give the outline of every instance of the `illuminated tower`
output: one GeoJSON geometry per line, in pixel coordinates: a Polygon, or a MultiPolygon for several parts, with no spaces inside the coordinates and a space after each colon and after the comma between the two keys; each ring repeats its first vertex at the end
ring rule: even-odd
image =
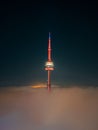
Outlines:
{"type": "Polygon", "coordinates": [[[54,63],[52,62],[51,55],[51,36],[49,31],[49,33],[48,46],[48,60],[45,64],[45,70],[49,71],[48,72],[48,77],[47,86],[49,92],[51,89],[51,71],[54,70],[54,63]]]}

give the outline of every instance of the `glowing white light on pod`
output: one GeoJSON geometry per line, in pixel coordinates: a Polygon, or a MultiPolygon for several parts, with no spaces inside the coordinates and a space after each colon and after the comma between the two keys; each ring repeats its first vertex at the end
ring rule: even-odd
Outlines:
{"type": "Polygon", "coordinates": [[[47,61],[45,64],[46,67],[54,67],[54,66],[53,62],[51,62],[47,61]]]}

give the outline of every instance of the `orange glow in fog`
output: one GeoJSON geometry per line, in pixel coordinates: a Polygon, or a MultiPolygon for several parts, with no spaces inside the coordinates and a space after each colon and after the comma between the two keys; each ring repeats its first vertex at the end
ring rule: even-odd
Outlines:
{"type": "Polygon", "coordinates": [[[47,86],[43,84],[40,84],[32,86],[32,88],[46,88],[47,86]]]}

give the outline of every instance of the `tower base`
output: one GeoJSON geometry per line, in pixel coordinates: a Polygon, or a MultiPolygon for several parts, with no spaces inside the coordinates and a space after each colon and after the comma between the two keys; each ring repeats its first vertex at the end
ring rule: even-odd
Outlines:
{"type": "Polygon", "coordinates": [[[50,93],[51,90],[51,84],[47,84],[47,88],[50,93]]]}

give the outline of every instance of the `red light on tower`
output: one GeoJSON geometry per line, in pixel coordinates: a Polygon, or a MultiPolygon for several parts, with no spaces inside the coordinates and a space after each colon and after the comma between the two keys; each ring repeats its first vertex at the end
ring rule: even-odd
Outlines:
{"type": "Polygon", "coordinates": [[[49,33],[48,46],[48,60],[45,64],[45,70],[49,71],[48,72],[48,77],[47,86],[49,92],[51,89],[51,71],[54,70],[54,64],[51,59],[51,36],[49,31],[49,33]]]}

